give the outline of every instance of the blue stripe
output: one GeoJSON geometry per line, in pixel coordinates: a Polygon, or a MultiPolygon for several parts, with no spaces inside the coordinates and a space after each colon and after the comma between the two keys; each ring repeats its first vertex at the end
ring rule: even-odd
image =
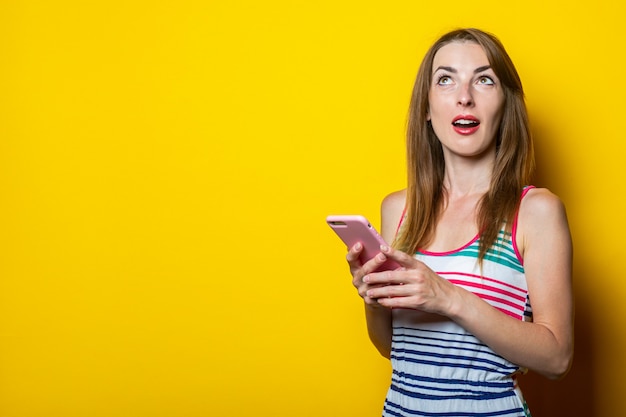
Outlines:
{"type": "Polygon", "coordinates": [[[487,396],[495,394],[490,391],[482,391],[457,388],[459,389],[447,388],[438,388],[417,384],[412,384],[402,381],[392,380],[392,385],[397,387],[404,386],[414,389],[417,391],[440,392],[442,395],[429,394],[432,396],[438,398],[431,398],[436,400],[453,399],[458,398],[462,395],[467,395],[473,398],[487,399],[487,396]]]}
{"type": "Polygon", "coordinates": [[[384,415],[389,416],[405,417],[406,415],[410,415],[426,417],[486,417],[509,416],[518,416],[523,417],[525,416],[523,408],[516,408],[498,411],[492,411],[480,413],[481,412],[459,412],[461,411],[453,412],[423,412],[411,410],[400,406],[389,401],[386,401],[384,409],[384,415]],[[389,409],[388,405],[400,410],[400,412],[389,409]]]}
{"type": "MultiPolygon", "coordinates": [[[[394,337],[396,334],[396,330],[408,330],[414,332],[434,333],[439,334],[456,336],[466,338],[474,338],[474,336],[468,333],[458,332],[450,332],[439,330],[421,329],[408,327],[398,326],[394,328],[394,337]]],[[[485,344],[475,342],[458,340],[459,342],[466,343],[470,343],[475,345],[486,346],[485,344]]]]}
{"type": "Polygon", "coordinates": [[[532,319],[533,315],[532,313],[532,309],[528,295],[526,298],[526,302],[525,307],[524,316],[529,318],[532,319]]]}
{"type": "Polygon", "coordinates": [[[471,337],[473,340],[461,340],[447,339],[436,337],[425,336],[418,334],[396,333],[396,329],[401,329],[405,331],[412,329],[401,327],[396,327],[393,334],[394,339],[393,350],[399,349],[402,344],[409,346],[420,346],[433,347],[443,349],[453,349],[457,351],[465,351],[485,355],[482,357],[491,357],[501,360],[501,363],[510,364],[506,360],[482,343],[479,342],[475,337],[462,334],[438,331],[418,329],[413,329],[419,333],[424,333],[461,336],[465,339],[471,337]],[[424,343],[425,340],[439,342],[444,342],[439,344],[434,344],[424,343]],[[465,345],[465,347],[458,346],[465,345]]]}
{"type": "MultiPolygon", "coordinates": [[[[464,351],[468,352],[484,354],[486,356],[494,357],[498,359],[502,360],[502,357],[496,354],[492,351],[490,352],[477,349],[465,348],[459,347],[455,347],[455,351],[464,351]]],[[[403,341],[405,342],[398,342],[411,346],[420,346],[433,348],[444,349],[448,349],[448,346],[444,345],[439,345],[427,343],[423,343],[415,342],[403,341]]],[[[469,356],[469,358],[473,358],[475,356],[469,356]]],[[[409,350],[406,347],[405,350],[409,350]]]]}
{"type": "Polygon", "coordinates": [[[453,395],[437,395],[420,393],[407,390],[401,388],[395,384],[392,384],[391,389],[405,396],[418,399],[439,401],[444,400],[449,400],[453,399],[466,400],[482,401],[498,399],[511,397],[517,395],[512,391],[506,391],[494,393],[486,393],[482,395],[461,394],[453,395]]]}
{"type": "Polygon", "coordinates": [[[398,338],[394,341],[398,344],[403,344],[413,346],[423,346],[434,347],[442,349],[452,349],[487,355],[499,358],[502,358],[491,350],[487,348],[484,344],[470,342],[466,341],[445,339],[440,338],[405,334],[393,334],[398,338]],[[442,342],[444,343],[436,344],[426,343],[422,341],[431,341],[442,342]],[[460,347],[459,344],[469,345],[471,347],[460,347]],[[417,341],[410,340],[412,339],[417,341]]]}
{"type": "MultiPolygon", "coordinates": [[[[454,363],[448,363],[425,360],[416,359],[410,358],[401,358],[396,355],[392,353],[391,358],[397,360],[405,362],[417,364],[428,365],[439,367],[458,368],[476,370],[497,374],[504,376],[509,376],[511,373],[511,371],[501,370],[495,370],[491,368],[483,366],[469,365],[454,363]]],[[[513,370],[517,370],[519,368],[510,368],[513,370]]]]}
{"type": "MultiPolygon", "coordinates": [[[[394,357],[398,360],[410,361],[415,359],[399,354],[414,354],[424,358],[429,357],[442,359],[441,364],[447,363],[442,360],[444,359],[448,359],[465,361],[469,362],[480,363],[493,366],[498,368],[498,370],[505,369],[510,369],[509,373],[515,371],[518,367],[506,367],[505,364],[478,357],[469,357],[460,355],[442,354],[431,352],[418,351],[409,349],[393,349],[394,357]]],[[[491,369],[490,367],[485,369],[491,369]]]]}
{"type": "MultiPolygon", "coordinates": [[[[392,380],[392,385],[397,387],[404,386],[419,392],[431,392],[433,396],[441,397],[441,399],[457,398],[461,395],[469,395],[473,398],[486,398],[496,394],[497,393],[512,392],[513,384],[500,384],[509,386],[505,387],[499,387],[501,391],[493,391],[481,389],[474,389],[466,385],[464,381],[456,380],[458,385],[454,387],[429,385],[413,383],[393,377],[392,380]],[[437,392],[442,393],[442,395],[436,396],[437,392]],[[509,388],[503,390],[502,388],[509,388]]],[[[504,395],[501,397],[508,397],[508,395],[504,395]]]]}
{"type": "MultiPolygon", "coordinates": [[[[488,355],[499,358],[502,358],[484,344],[480,342],[473,336],[465,334],[454,333],[439,331],[420,329],[412,329],[404,327],[395,327],[393,333],[394,343],[400,344],[403,343],[407,345],[420,345],[424,339],[432,341],[443,342],[437,346],[443,349],[448,349],[463,350],[488,355]],[[421,333],[459,336],[466,340],[426,336],[419,334],[421,333]],[[396,330],[400,330],[416,332],[418,334],[412,334],[396,332],[396,330]],[[467,347],[461,347],[458,345],[464,345],[467,347]]],[[[425,344],[427,347],[432,345],[425,344]]]]}
{"type": "Polygon", "coordinates": [[[406,380],[410,380],[418,382],[429,383],[434,383],[442,385],[448,384],[449,385],[458,385],[460,384],[472,387],[494,388],[507,389],[514,389],[514,384],[512,380],[508,380],[501,382],[475,381],[444,378],[438,378],[419,376],[404,372],[396,371],[394,370],[392,374],[398,378],[402,378],[406,380]]]}

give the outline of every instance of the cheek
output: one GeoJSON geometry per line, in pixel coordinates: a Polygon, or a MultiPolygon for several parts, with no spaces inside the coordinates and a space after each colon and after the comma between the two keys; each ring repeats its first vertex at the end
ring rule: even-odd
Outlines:
{"type": "Polygon", "coordinates": [[[429,103],[427,113],[427,120],[434,123],[435,122],[441,117],[441,101],[436,98],[438,97],[434,97],[430,96],[429,99],[429,103]]]}
{"type": "Polygon", "coordinates": [[[439,141],[441,138],[445,138],[446,136],[446,123],[442,122],[441,120],[435,117],[435,118],[430,121],[430,127],[439,141]]]}
{"type": "Polygon", "coordinates": [[[440,101],[435,100],[432,101],[427,115],[430,125],[437,137],[439,137],[444,133],[446,125],[450,124],[450,115],[446,111],[444,106],[442,106],[440,101]]]}
{"type": "Polygon", "coordinates": [[[441,106],[437,104],[441,103],[433,103],[429,109],[427,116],[429,121],[433,127],[448,124],[451,116],[449,110],[448,112],[441,106]]]}
{"type": "Polygon", "coordinates": [[[496,117],[495,117],[499,125],[502,120],[505,111],[506,101],[505,97],[503,96],[499,96],[498,99],[498,103],[495,110],[496,117]]]}
{"type": "Polygon", "coordinates": [[[494,124],[498,130],[500,128],[504,115],[504,103],[502,103],[494,112],[494,124]]]}
{"type": "Polygon", "coordinates": [[[450,112],[456,105],[456,97],[454,89],[449,89],[444,91],[431,91],[428,96],[428,109],[430,117],[434,117],[438,114],[441,114],[446,112],[450,112]]]}

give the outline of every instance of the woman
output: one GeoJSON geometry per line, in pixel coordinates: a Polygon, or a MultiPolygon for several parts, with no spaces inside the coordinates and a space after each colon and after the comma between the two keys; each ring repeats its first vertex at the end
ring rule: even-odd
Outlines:
{"type": "Polygon", "coordinates": [[[381,234],[393,247],[381,246],[381,253],[363,265],[359,262],[360,243],[349,249],[347,258],[358,294],[364,299],[368,330],[371,340],[384,357],[390,358],[394,372],[382,415],[519,416],[530,415],[515,379],[529,368],[555,380],[567,374],[573,355],[573,313],[571,276],[572,246],[565,210],[560,200],[549,191],[528,186],[533,166],[533,152],[520,78],[502,45],[494,36],[475,29],[462,29],[445,34],[428,51],[419,70],[411,101],[407,137],[408,189],[388,195],[383,201],[381,234]],[[389,257],[403,266],[395,271],[373,272],[389,257]]]}

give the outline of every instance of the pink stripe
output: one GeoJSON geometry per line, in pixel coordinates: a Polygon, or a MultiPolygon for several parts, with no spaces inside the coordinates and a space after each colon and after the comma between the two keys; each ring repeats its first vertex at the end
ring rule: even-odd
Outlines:
{"type": "MultiPolygon", "coordinates": [[[[524,261],[522,256],[518,248],[516,241],[517,229],[518,226],[519,208],[516,214],[515,219],[513,223],[512,230],[512,235],[511,239],[513,248],[518,260],[523,267],[524,261]]],[[[523,189],[523,191],[520,200],[520,204],[521,206],[521,201],[531,189],[536,187],[531,185],[523,189]]]]}
{"type": "Polygon", "coordinates": [[[498,307],[494,307],[498,310],[516,319],[521,320],[522,320],[523,316],[498,307]]]}
{"type": "Polygon", "coordinates": [[[508,287],[520,292],[525,295],[527,294],[527,290],[502,281],[497,280],[492,278],[485,277],[475,274],[466,273],[460,272],[451,272],[437,272],[437,274],[442,275],[453,275],[466,276],[476,278],[487,281],[493,282],[500,285],[508,287]]]}
{"type": "Polygon", "coordinates": [[[476,295],[480,297],[481,299],[493,301],[503,304],[507,305],[515,309],[523,312],[525,307],[516,305],[516,304],[506,300],[496,297],[484,294],[479,294],[473,293],[476,295]]]}
{"type": "Polygon", "coordinates": [[[402,212],[401,217],[396,229],[395,235],[396,237],[402,225],[405,218],[406,213],[407,209],[406,205],[405,205],[402,212]]]}
{"type": "Polygon", "coordinates": [[[505,295],[523,302],[525,302],[525,297],[517,295],[499,288],[482,284],[465,281],[459,280],[454,280],[452,279],[448,281],[458,285],[462,285],[470,287],[478,288],[505,295]]]}
{"type": "Polygon", "coordinates": [[[418,251],[422,254],[432,256],[444,256],[459,252],[468,247],[474,243],[479,239],[480,235],[481,234],[477,234],[475,237],[466,244],[456,249],[444,252],[435,252],[422,250],[418,251]]]}

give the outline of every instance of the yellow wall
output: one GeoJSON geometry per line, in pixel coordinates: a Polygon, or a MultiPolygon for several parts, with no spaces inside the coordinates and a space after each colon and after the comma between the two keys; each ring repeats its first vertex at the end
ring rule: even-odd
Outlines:
{"type": "Polygon", "coordinates": [[[496,33],[507,47],[523,78],[539,151],[540,184],[550,186],[567,204],[576,248],[576,293],[580,349],[572,375],[560,385],[549,383],[535,396],[538,409],[557,386],[571,386],[576,393],[560,396],[598,416],[615,416],[623,407],[626,295],[620,247],[624,232],[624,75],[625,9],[622,1],[566,2],[447,2],[277,1],[7,1],[0,2],[0,417],[148,416],[379,416],[390,370],[366,339],[360,301],[350,285],[342,246],[323,221],[326,214],[360,212],[378,223],[378,203],[387,192],[404,187],[403,129],[409,93],[422,53],[439,34],[458,26],[476,26],[496,33]]]}

